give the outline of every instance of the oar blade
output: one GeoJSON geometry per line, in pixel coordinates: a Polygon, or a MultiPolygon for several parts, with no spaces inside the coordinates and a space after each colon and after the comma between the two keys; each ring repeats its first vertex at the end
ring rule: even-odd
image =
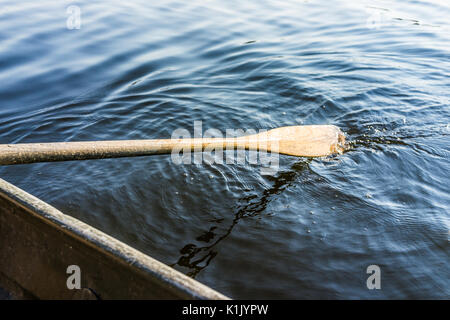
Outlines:
{"type": "Polygon", "coordinates": [[[332,154],[341,153],[345,150],[345,136],[337,126],[331,125],[307,125],[305,126],[293,126],[277,128],[268,131],[268,135],[271,141],[278,141],[278,147],[275,143],[271,143],[270,151],[293,156],[304,157],[316,157],[327,156],[332,154]]]}

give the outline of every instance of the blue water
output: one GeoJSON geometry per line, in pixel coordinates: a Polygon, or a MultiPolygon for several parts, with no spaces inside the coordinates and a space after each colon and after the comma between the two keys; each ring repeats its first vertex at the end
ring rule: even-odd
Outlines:
{"type": "Polygon", "coordinates": [[[335,124],[345,132],[352,148],[342,155],[311,160],[280,155],[280,169],[272,175],[262,175],[258,164],[207,164],[174,165],[169,155],[9,166],[0,168],[0,176],[67,213],[176,268],[232,298],[351,299],[450,298],[449,244],[450,170],[450,4],[444,1],[140,1],[0,1],[0,143],[13,143],[86,140],[169,138],[175,129],[184,128],[192,132],[195,121],[202,121],[203,129],[263,129],[302,124],[335,124]],[[368,265],[381,267],[381,289],[369,290],[366,285],[368,265]],[[72,24],[73,5],[80,10],[81,25],[72,24]]]}

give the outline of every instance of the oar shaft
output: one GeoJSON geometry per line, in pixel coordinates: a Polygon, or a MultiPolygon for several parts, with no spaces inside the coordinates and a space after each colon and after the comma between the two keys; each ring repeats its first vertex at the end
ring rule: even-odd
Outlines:
{"type": "Polygon", "coordinates": [[[38,162],[61,161],[109,158],[140,156],[158,154],[177,153],[188,150],[193,151],[242,149],[273,152],[292,156],[313,157],[319,157],[342,152],[344,147],[345,137],[337,126],[329,125],[307,125],[305,126],[292,126],[276,128],[256,134],[243,136],[235,138],[210,138],[176,139],[130,140],[106,141],[71,142],[12,144],[0,144],[0,165],[21,164],[38,162]]]}
{"type": "Polygon", "coordinates": [[[23,164],[28,163],[79,160],[111,158],[142,156],[158,154],[166,154],[174,151],[178,152],[183,150],[200,151],[206,149],[210,150],[220,148],[229,150],[232,149],[245,149],[258,150],[265,149],[265,143],[259,139],[252,139],[248,137],[229,138],[165,139],[143,140],[92,141],[82,142],[31,143],[23,144],[0,144],[0,165],[23,164]]]}

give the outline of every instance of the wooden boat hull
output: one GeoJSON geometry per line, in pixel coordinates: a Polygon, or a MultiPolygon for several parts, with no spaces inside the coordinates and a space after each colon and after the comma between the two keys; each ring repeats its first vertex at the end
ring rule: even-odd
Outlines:
{"type": "Polygon", "coordinates": [[[0,178],[0,289],[0,298],[6,291],[9,298],[26,299],[30,298],[47,299],[228,299],[227,297],[166,265],[138,251],[110,236],[72,217],[68,216],[46,203],[0,178]],[[71,264],[80,268],[81,289],[69,289],[67,285],[68,276],[67,269],[71,264]]]}

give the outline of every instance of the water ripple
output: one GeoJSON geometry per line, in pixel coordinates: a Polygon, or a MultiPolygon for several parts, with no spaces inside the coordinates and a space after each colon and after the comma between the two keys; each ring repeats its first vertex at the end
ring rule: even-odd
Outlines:
{"type": "Polygon", "coordinates": [[[315,160],[281,156],[278,173],[262,176],[260,166],[247,163],[230,165],[213,163],[174,165],[168,156],[11,166],[0,168],[1,176],[68,213],[95,226],[234,298],[450,298],[448,287],[448,218],[449,124],[449,61],[448,5],[439,1],[367,1],[360,3],[336,0],[332,3],[304,1],[186,1],[77,2],[83,16],[80,30],[66,29],[66,3],[3,0],[0,12],[0,143],[117,139],[169,138],[175,129],[183,128],[193,132],[194,121],[202,121],[203,129],[263,129],[302,124],[337,124],[346,134],[351,148],[342,155],[315,160]],[[366,269],[369,264],[379,264],[383,271],[383,290],[374,292],[365,288],[366,269]]]}

